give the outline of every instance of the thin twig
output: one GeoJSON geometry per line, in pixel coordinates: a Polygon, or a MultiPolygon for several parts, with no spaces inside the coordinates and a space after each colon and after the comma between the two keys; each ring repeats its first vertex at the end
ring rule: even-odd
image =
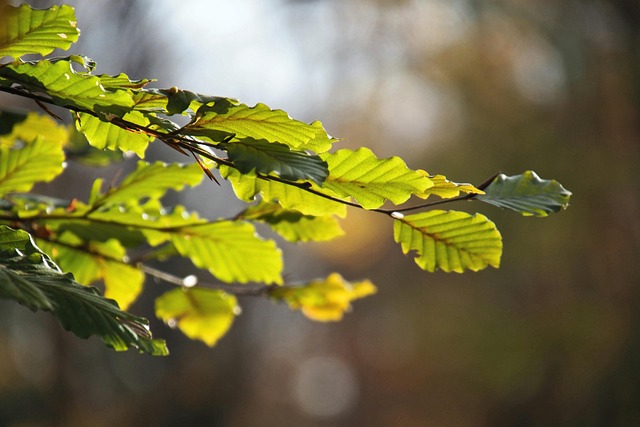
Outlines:
{"type": "MultiPolygon", "coordinates": [[[[196,156],[196,154],[206,158],[220,165],[225,165],[232,168],[237,169],[236,165],[227,159],[221,158],[202,148],[197,145],[212,146],[212,144],[198,140],[190,136],[184,136],[179,134],[183,127],[168,133],[161,132],[117,117],[109,122],[126,130],[143,133],[155,137],[167,145],[183,154],[191,153],[209,178],[220,184],[217,180],[196,156]]],[[[366,209],[360,204],[329,195],[312,187],[309,182],[292,182],[276,176],[256,173],[258,179],[277,182],[294,187],[331,201],[360,209],[391,216],[396,212],[403,212],[421,209],[458,201],[475,199],[476,195],[472,193],[449,199],[443,199],[414,206],[396,209],[366,209]]],[[[1,91],[32,99],[39,105],[46,103],[60,106],[75,112],[83,112],[102,120],[100,116],[93,111],[76,106],[58,105],[52,100],[45,97],[11,87],[0,87],[1,91]]],[[[477,188],[483,190],[500,174],[496,173],[481,184],[477,188]]]]}
{"type": "MultiPolygon", "coordinates": [[[[85,246],[76,246],[65,243],[46,237],[37,237],[40,239],[59,246],[86,253],[91,256],[99,258],[108,261],[136,268],[150,276],[168,283],[179,286],[186,287],[184,278],[172,274],[155,268],[140,262],[131,261],[98,253],[85,246]]],[[[219,283],[208,283],[198,282],[198,287],[220,290],[236,295],[257,296],[267,295],[273,286],[265,285],[239,285],[219,283]]]]}

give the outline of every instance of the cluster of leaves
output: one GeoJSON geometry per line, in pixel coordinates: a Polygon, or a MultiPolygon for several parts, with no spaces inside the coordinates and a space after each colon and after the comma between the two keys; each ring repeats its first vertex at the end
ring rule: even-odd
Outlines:
{"type": "Polygon", "coordinates": [[[262,295],[284,303],[317,321],[339,320],[355,300],[376,292],[371,281],[350,283],[334,272],[326,278],[299,284],[284,284],[282,255],[275,241],[261,238],[254,225],[262,222],[289,242],[324,241],[343,234],[339,221],[349,206],[386,215],[393,221],[395,239],[405,253],[416,252],[415,261],[423,270],[466,271],[499,266],[503,242],[495,224],[483,215],[431,209],[436,204],[470,198],[530,215],[545,216],[567,206],[570,193],[554,180],[542,180],[532,172],[510,177],[499,175],[478,186],[451,182],[443,176],[410,169],[399,157],[381,159],[368,149],[333,149],[337,140],[329,136],[320,122],[304,123],[262,104],[250,107],[233,99],[204,95],[174,88],[149,88],[150,80],[133,80],[124,74],[113,76],[94,73],[95,63],[87,57],[73,55],[29,61],[23,57],[30,54],[48,55],[55,49],[67,50],[78,37],[73,8],[64,5],[38,11],[24,5],[1,10],[0,50],[0,91],[34,100],[49,115],[58,118],[47,106],[55,105],[71,112],[72,125],[60,124],[47,115],[0,112],[0,224],[0,295],[36,310],[51,310],[66,328],[80,336],[97,335],[117,351],[133,347],[150,354],[167,354],[164,341],[152,339],[145,320],[124,311],[139,297],[147,274],[175,284],[176,288],[156,298],[156,315],[188,336],[213,345],[227,332],[239,310],[236,294],[262,295]],[[195,160],[187,164],[138,161],[137,168],[116,185],[106,187],[100,178],[93,183],[88,200],[60,200],[29,193],[36,182],[49,182],[63,172],[66,158],[104,166],[129,151],[141,158],[152,141],[158,141],[195,160]],[[231,184],[238,198],[252,204],[233,218],[205,219],[183,206],[164,207],[161,200],[168,190],[180,191],[199,184],[205,176],[217,181],[214,169],[231,184]],[[207,271],[220,282],[198,285],[195,276],[177,277],[148,266],[149,260],[164,260],[176,256],[187,258],[198,268],[207,271]],[[402,208],[411,199],[426,199],[434,195],[438,200],[402,208]],[[179,126],[171,116],[187,116],[187,125],[179,126]],[[89,285],[102,281],[106,295],[89,285]]]}

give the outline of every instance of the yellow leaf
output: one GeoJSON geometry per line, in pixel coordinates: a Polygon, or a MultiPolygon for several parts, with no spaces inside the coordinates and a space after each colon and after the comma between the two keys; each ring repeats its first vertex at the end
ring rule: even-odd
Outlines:
{"type": "MultiPolygon", "coordinates": [[[[63,147],[67,142],[68,138],[68,127],[56,123],[51,117],[38,114],[34,112],[29,112],[22,121],[15,124],[9,134],[0,135],[0,146],[13,146],[17,140],[23,142],[30,143],[40,137],[40,140],[47,144],[56,144],[63,147]]],[[[0,119],[4,119],[3,115],[11,113],[0,112],[0,119]]]]}
{"type": "Polygon", "coordinates": [[[293,310],[300,309],[304,315],[310,319],[324,322],[341,320],[345,312],[350,310],[352,301],[376,293],[376,287],[368,280],[350,283],[336,273],[332,273],[324,280],[318,280],[299,286],[273,289],[271,296],[286,302],[293,310]]]}
{"type": "Polygon", "coordinates": [[[105,297],[116,300],[122,310],[127,310],[130,305],[135,301],[142,291],[144,280],[144,273],[136,268],[122,263],[108,261],[102,264],[101,272],[105,286],[105,297]]]}
{"type": "Polygon", "coordinates": [[[432,194],[444,199],[456,197],[462,192],[470,194],[484,194],[484,191],[478,189],[471,184],[467,183],[458,183],[450,181],[443,175],[430,175],[426,172],[422,170],[417,170],[420,174],[427,177],[432,181],[434,185],[420,193],[415,193],[419,198],[426,199],[432,194]]]}
{"type": "Polygon", "coordinates": [[[179,288],[168,292],[157,298],[155,305],[156,315],[170,326],[177,327],[190,338],[202,341],[211,347],[228,331],[235,317],[240,311],[235,297],[222,291],[202,288],[185,289],[179,288]]]}

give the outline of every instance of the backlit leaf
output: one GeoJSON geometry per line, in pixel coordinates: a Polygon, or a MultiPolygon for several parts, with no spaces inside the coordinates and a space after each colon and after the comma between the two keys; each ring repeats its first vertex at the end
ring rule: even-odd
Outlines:
{"type": "Polygon", "coordinates": [[[28,192],[36,182],[49,182],[63,171],[64,154],[60,142],[45,141],[40,139],[26,143],[22,146],[12,147],[4,145],[0,146],[0,196],[12,192],[28,192]]]}
{"type": "Polygon", "coordinates": [[[469,194],[484,194],[484,191],[478,189],[472,185],[467,183],[458,183],[450,181],[443,175],[430,175],[423,171],[419,170],[417,171],[427,177],[432,181],[434,185],[428,188],[422,193],[414,193],[419,197],[425,199],[431,195],[434,195],[444,199],[451,198],[459,196],[461,192],[469,194]]]}
{"type": "Polygon", "coordinates": [[[34,63],[28,62],[15,62],[0,68],[0,86],[10,87],[18,84],[22,88],[32,93],[44,94],[50,97],[52,102],[63,107],[84,109],[106,114],[113,114],[120,117],[134,104],[130,91],[121,90],[115,91],[107,91],[100,84],[100,79],[92,75],[75,71],[72,66],[75,61],[71,59],[53,61],[43,60],[34,63]]]}
{"type": "Polygon", "coordinates": [[[65,146],[68,139],[68,129],[66,126],[59,124],[50,117],[31,112],[24,114],[20,114],[5,112],[0,112],[0,122],[4,123],[5,120],[12,122],[11,127],[6,134],[0,134],[0,146],[13,146],[18,141],[27,142],[31,142],[39,137],[43,142],[65,146]]]}
{"type": "Polygon", "coordinates": [[[312,151],[316,153],[323,153],[329,151],[332,147],[334,143],[338,141],[338,139],[330,137],[327,133],[320,121],[315,121],[310,124],[310,126],[316,129],[316,133],[315,137],[306,143],[305,142],[304,148],[312,151]]]}
{"type": "Polygon", "coordinates": [[[501,174],[484,190],[486,194],[477,196],[477,199],[496,206],[517,211],[526,216],[534,216],[543,217],[553,212],[558,212],[567,207],[572,193],[555,180],[549,180],[541,179],[534,171],[528,171],[520,175],[508,176],[501,174]]]}
{"type": "Polygon", "coordinates": [[[6,6],[1,8],[0,13],[1,17],[0,22],[0,57],[7,56],[17,58],[26,54],[36,54],[47,55],[57,48],[66,50],[78,39],[79,31],[76,27],[76,20],[73,8],[67,5],[53,6],[45,10],[35,10],[25,3],[17,7],[6,6]]]}
{"type": "Polygon", "coordinates": [[[105,74],[97,75],[100,81],[101,86],[105,89],[111,91],[119,90],[136,89],[140,89],[150,83],[154,81],[153,79],[145,79],[131,80],[125,73],[121,73],[115,76],[105,74]]]}
{"type": "MultiPolygon", "coordinates": [[[[313,194],[303,189],[283,183],[259,178],[254,174],[243,174],[236,170],[223,165],[219,168],[222,176],[230,181],[237,197],[248,202],[254,201],[255,196],[260,195],[264,201],[277,201],[283,208],[296,210],[307,215],[317,216],[336,215],[342,217],[346,216],[346,206],[341,203],[313,194]]],[[[321,189],[316,187],[321,192],[334,196],[336,195],[329,190],[321,189]]]]}
{"type": "Polygon", "coordinates": [[[267,223],[271,228],[285,239],[292,242],[321,241],[328,241],[345,234],[334,216],[315,216],[305,215],[298,211],[294,210],[286,210],[276,203],[267,203],[263,202],[256,206],[253,206],[244,211],[241,216],[242,219],[252,220],[267,223]]]}
{"type": "Polygon", "coordinates": [[[125,264],[108,260],[105,260],[102,264],[102,274],[105,287],[105,297],[117,301],[121,308],[125,310],[134,302],[135,302],[142,291],[145,276],[143,272],[136,268],[125,264]]]}
{"type": "Polygon", "coordinates": [[[167,355],[168,351],[163,340],[151,339],[147,320],[122,311],[115,302],[102,296],[96,288],[83,286],[77,283],[71,274],[64,274],[33,242],[29,234],[21,230],[14,230],[5,226],[0,226],[0,292],[0,297],[14,300],[34,310],[42,310],[51,311],[66,329],[83,338],[95,335],[99,336],[107,346],[119,351],[135,348],[142,352],[154,355],[167,355]]]}
{"type": "Polygon", "coordinates": [[[328,176],[327,164],[317,156],[298,151],[292,151],[287,145],[249,138],[243,138],[232,143],[220,144],[219,147],[227,152],[229,160],[233,162],[239,171],[246,174],[253,171],[267,175],[273,173],[286,180],[294,181],[301,180],[311,180],[320,185],[328,176]]]}
{"type": "Polygon", "coordinates": [[[24,219],[48,213],[53,213],[59,211],[60,209],[64,210],[68,208],[71,203],[67,200],[29,193],[15,193],[0,199],[0,210],[4,211],[8,214],[17,216],[17,218],[24,219]]]}
{"type": "Polygon", "coordinates": [[[156,315],[170,326],[177,327],[190,338],[202,341],[211,347],[228,331],[235,317],[240,311],[235,297],[222,291],[202,288],[178,288],[165,293],[156,299],[155,306],[156,315]]]}
{"type": "MultiPolygon", "coordinates": [[[[124,129],[121,127],[106,121],[101,120],[89,114],[83,113],[79,113],[75,122],[77,130],[84,134],[89,143],[94,147],[98,149],[103,149],[107,148],[111,150],[131,151],[137,154],[139,158],[144,158],[145,151],[149,143],[154,140],[154,137],[143,133],[124,129]]],[[[147,126],[150,122],[141,112],[133,111],[124,115],[123,119],[142,126],[147,126]]]]}
{"type": "Polygon", "coordinates": [[[169,240],[171,236],[169,230],[174,231],[182,227],[193,226],[207,222],[194,213],[187,212],[183,206],[177,205],[172,209],[165,210],[158,202],[153,200],[141,205],[112,205],[100,208],[83,217],[58,218],[48,219],[46,217],[40,220],[58,234],[68,230],[83,240],[104,242],[114,237],[126,247],[135,247],[147,242],[154,246],[169,240]]]}
{"type": "Polygon", "coordinates": [[[99,280],[103,280],[105,287],[105,297],[115,300],[124,311],[137,299],[142,290],[144,281],[144,274],[135,267],[124,264],[126,253],[124,248],[117,239],[112,238],[103,243],[91,241],[85,244],[82,240],[66,232],[56,240],[52,241],[37,240],[38,245],[49,254],[58,265],[65,271],[72,271],[78,283],[88,286],[99,280]]]}
{"type": "Polygon", "coordinates": [[[99,149],[91,145],[84,134],[76,129],[75,126],[70,126],[68,131],[69,136],[67,145],[64,147],[67,159],[76,162],[89,166],[96,167],[103,167],[123,160],[123,152],[99,149]]]}
{"type": "Polygon", "coordinates": [[[180,191],[186,186],[194,187],[202,181],[203,175],[198,163],[186,164],[175,163],[169,164],[161,162],[150,163],[139,161],[136,170],[128,175],[120,184],[110,189],[103,195],[93,200],[93,205],[100,205],[124,203],[130,203],[144,198],[159,199],[170,189],[180,191]]]}
{"type": "Polygon", "coordinates": [[[67,245],[57,244],[54,242],[36,238],[35,240],[38,246],[50,256],[63,271],[72,271],[75,279],[80,285],[88,286],[100,278],[100,267],[97,261],[85,250],[84,251],[67,245]]]}
{"type": "Polygon", "coordinates": [[[379,159],[367,148],[360,148],[355,151],[343,149],[331,154],[324,154],[320,156],[328,162],[330,174],[321,187],[331,190],[340,197],[352,197],[366,209],[375,209],[380,207],[387,199],[397,205],[406,202],[411,195],[416,193],[420,194],[433,185],[430,179],[406,167],[404,161],[398,157],[379,159]]]}
{"type": "Polygon", "coordinates": [[[182,256],[190,259],[197,267],[206,269],[221,281],[246,283],[251,281],[282,284],[281,272],[283,267],[281,251],[277,247],[274,241],[261,239],[255,232],[254,226],[246,222],[220,221],[198,226],[181,228],[171,234],[173,243],[177,250],[182,256]]]}
{"type": "Polygon", "coordinates": [[[433,210],[413,215],[408,215],[394,220],[394,235],[395,241],[401,244],[402,249],[405,254],[413,250],[418,251],[415,261],[422,269],[432,272],[438,269],[448,272],[462,272],[467,269],[478,271],[488,266],[499,267],[502,250],[502,239],[494,223],[481,214],[470,215],[464,212],[452,211],[433,210]]]}
{"type": "Polygon", "coordinates": [[[368,280],[350,283],[336,273],[332,273],[324,280],[316,280],[300,286],[290,286],[270,289],[269,295],[278,300],[286,302],[292,310],[300,309],[305,316],[315,321],[340,321],[346,312],[350,311],[352,301],[376,293],[376,287],[368,280]]]}
{"type": "Polygon", "coordinates": [[[252,107],[242,104],[235,104],[229,100],[225,100],[201,106],[197,112],[196,120],[184,128],[184,135],[205,136],[216,142],[220,142],[226,138],[234,135],[239,139],[245,138],[264,139],[270,142],[279,142],[297,150],[321,150],[334,141],[327,136],[319,122],[308,124],[292,119],[287,113],[281,110],[272,110],[264,104],[258,104],[252,107]]]}

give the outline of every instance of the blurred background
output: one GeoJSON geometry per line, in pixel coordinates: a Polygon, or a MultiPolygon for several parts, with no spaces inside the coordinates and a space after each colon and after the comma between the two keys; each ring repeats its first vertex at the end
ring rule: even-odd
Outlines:
{"type": "MultiPolygon", "coordinates": [[[[504,237],[502,268],[464,274],[424,273],[393,242],[391,221],[383,216],[352,211],[343,223],[348,235],[328,244],[285,246],[286,274],[294,282],[338,271],[350,280],[369,278],[380,288],[377,295],[355,303],[354,311],[338,324],[319,324],[263,299],[242,298],[243,313],[213,350],[153,320],[152,299],[166,287],[149,281],[144,298],[130,309],[151,319],[156,336],[168,339],[172,355],[165,358],[113,353],[96,340],[82,341],[63,331],[48,314],[35,314],[10,302],[0,301],[0,426],[311,426],[640,426],[640,138],[640,3],[634,0],[240,0],[232,2],[195,0],[73,1],[82,35],[71,51],[95,58],[99,73],[127,73],[131,78],[155,77],[159,87],[175,86],[201,93],[234,97],[248,104],[263,102],[303,121],[320,120],[343,147],[369,146],[380,157],[402,155],[411,167],[447,175],[451,180],[478,183],[498,171],[514,175],[531,168],[544,178],[555,178],[574,193],[569,210],[540,220],[468,202],[450,208],[483,212],[496,222],[504,237]]],[[[241,209],[228,187],[208,184],[173,199],[209,217],[229,216],[241,209]]],[[[130,162],[101,171],[71,164],[64,177],[40,190],[57,195],[86,197],[92,179],[133,168],[130,162]]],[[[157,146],[149,151],[148,159],[179,160],[167,147],[157,146]]],[[[175,274],[190,274],[190,264],[170,265],[175,274]]],[[[18,107],[21,101],[3,95],[1,105],[18,107]]],[[[32,1],[32,6],[45,7],[58,2],[32,1]]]]}

